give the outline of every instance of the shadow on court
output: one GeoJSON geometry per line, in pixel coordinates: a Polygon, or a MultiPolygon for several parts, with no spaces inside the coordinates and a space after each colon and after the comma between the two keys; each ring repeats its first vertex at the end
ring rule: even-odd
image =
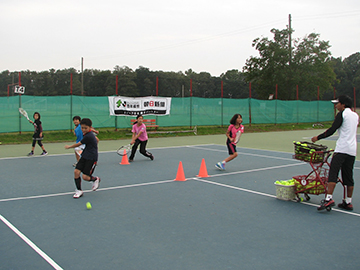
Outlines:
{"type": "MultiPolygon", "coordinates": [[[[84,196],[79,199],[72,199],[74,190],[73,171],[73,153],[36,158],[0,159],[0,166],[2,174],[0,198],[0,230],[1,234],[0,255],[0,269],[195,269],[301,269],[308,267],[315,269],[358,269],[359,264],[360,210],[359,194],[355,188],[353,203],[355,208],[354,212],[345,212],[335,208],[330,212],[317,212],[316,207],[324,195],[312,196],[308,203],[298,203],[276,199],[274,181],[290,179],[294,175],[309,173],[310,169],[308,164],[293,159],[290,153],[244,148],[239,148],[239,157],[226,165],[226,171],[218,171],[213,165],[227,156],[225,145],[197,145],[148,149],[155,155],[155,160],[151,161],[137,153],[134,162],[129,165],[119,165],[120,157],[114,152],[100,153],[99,164],[94,173],[102,178],[99,191],[91,192],[91,184],[83,182],[84,196]],[[209,178],[197,178],[202,158],[205,158],[209,178]],[[183,165],[186,181],[174,181],[180,160],[183,165]],[[87,211],[85,202],[91,202],[93,208],[87,211]]],[[[334,194],[335,202],[341,202],[343,190],[338,186],[334,194]]],[[[355,178],[359,178],[359,165],[356,161],[355,178]]]]}

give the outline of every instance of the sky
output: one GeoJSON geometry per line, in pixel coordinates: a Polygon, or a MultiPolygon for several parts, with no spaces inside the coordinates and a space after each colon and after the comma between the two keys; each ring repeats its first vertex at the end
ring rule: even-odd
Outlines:
{"type": "Polygon", "coordinates": [[[37,0],[0,0],[0,36],[1,40],[0,71],[41,71],[74,68],[80,71],[83,57],[83,69],[114,70],[115,66],[126,66],[134,70],[141,66],[148,68],[152,71],[163,71],[184,72],[190,69],[197,73],[208,72],[214,77],[233,69],[242,70],[246,60],[253,56],[258,56],[257,52],[252,46],[252,42],[255,38],[264,37],[272,38],[271,28],[285,29],[289,23],[289,14],[291,14],[291,25],[294,30],[293,39],[302,38],[311,33],[319,33],[321,40],[329,41],[331,46],[330,50],[333,56],[345,58],[360,51],[360,0],[275,0],[271,1],[265,0],[138,0],[63,0],[59,1],[37,0]]]}

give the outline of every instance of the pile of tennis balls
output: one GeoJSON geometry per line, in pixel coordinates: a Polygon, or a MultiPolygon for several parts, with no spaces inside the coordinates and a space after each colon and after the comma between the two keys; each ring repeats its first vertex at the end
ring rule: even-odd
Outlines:
{"type": "Polygon", "coordinates": [[[320,181],[314,181],[316,180],[311,181],[309,180],[307,185],[305,185],[305,186],[301,184],[301,181],[295,181],[295,186],[297,191],[299,191],[307,189],[305,192],[305,193],[312,194],[320,194],[325,193],[325,189],[323,185],[322,185],[320,181]]]}
{"type": "Polygon", "coordinates": [[[313,162],[321,162],[323,159],[323,155],[321,154],[315,154],[313,157],[313,153],[317,151],[315,150],[317,149],[311,148],[315,145],[309,146],[307,143],[298,141],[297,142],[293,141],[293,142],[295,146],[295,158],[301,160],[309,162],[311,161],[311,157],[313,158],[312,161],[313,162]]]}
{"type": "Polygon", "coordinates": [[[292,180],[281,180],[275,181],[275,185],[277,185],[276,190],[276,196],[278,199],[285,200],[291,200],[295,199],[295,190],[294,179],[290,179],[292,180]]]}
{"type": "Polygon", "coordinates": [[[275,181],[275,184],[287,186],[293,186],[295,184],[295,180],[293,179],[289,180],[279,180],[275,181]]]}

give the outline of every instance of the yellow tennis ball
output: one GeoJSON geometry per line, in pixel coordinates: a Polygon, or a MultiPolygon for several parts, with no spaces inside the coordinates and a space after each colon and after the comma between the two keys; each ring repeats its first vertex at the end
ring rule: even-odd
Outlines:
{"type": "Polygon", "coordinates": [[[89,202],[86,203],[86,207],[88,210],[92,209],[91,203],[89,202]]]}

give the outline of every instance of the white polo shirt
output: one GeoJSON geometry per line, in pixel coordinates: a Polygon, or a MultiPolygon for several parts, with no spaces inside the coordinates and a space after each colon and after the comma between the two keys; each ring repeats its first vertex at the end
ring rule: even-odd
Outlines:
{"type": "Polygon", "coordinates": [[[342,110],[342,115],[343,121],[341,125],[338,130],[339,136],[338,141],[337,139],[336,145],[335,152],[348,154],[352,156],[356,156],[357,150],[357,136],[356,138],[357,131],[357,127],[359,123],[359,118],[358,114],[354,112],[349,108],[345,108],[343,112],[342,110]]]}

